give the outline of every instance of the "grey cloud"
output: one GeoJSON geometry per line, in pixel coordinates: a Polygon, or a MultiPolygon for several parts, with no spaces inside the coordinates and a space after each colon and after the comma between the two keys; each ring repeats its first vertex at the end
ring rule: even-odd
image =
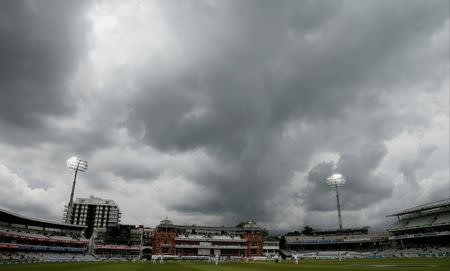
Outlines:
{"type": "MultiPolygon", "coordinates": [[[[316,150],[337,151],[342,153],[337,169],[347,175],[349,184],[346,192],[352,195],[347,203],[347,208],[356,209],[390,196],[392,185],[389,177],[375,174],[375,170],[387,151],[381,142],[390,139],[409,126],[418,125],[412,116],[404,116],[389,104],[384,104],[390,92],[399,92],[427,79],[424,75],[407,81],[386,72],[395,70],[416,73],[418,69],[410,67],[411,61],[416,61],[414,54],[421,51],[416,44],[427,44],[436,30],[443,26],[448,17],[448,3],[443,1],[368,2],[361,5],[351,1],[335,2],[322,2],[318,4],[285,1],[281,2],[247,2],[241,5],[236,2],[211,6],[188,2],[178,5],[169,4],[164,11],[168,25],[172,28],[188,62],[180,70],[176,63],[163,63],[164,73],[143,74],[141,94],[137,98],[129,120],[145,131],[144,142],[164,151],[181,152],[204,148],[210,156],[231,168],[229,172],[218,174],[206,171],[193,180],[213,191],[213,198],[207,203],[194,201],[173,208],[180,211],[217,212],[225,211],[242,217],[253,216],[263,221],[274,210],[264,202],[279,191],[279,187],[287,184],[294,170],[301,169],[290,161],[297,159],[304,166],[316,150]],[[291,157],[292,152],[280,153],[279,146],[283,145],[283,131],[293,121],[308,125],[313,137],[310,149],[291,157]],[[198,108],[202,108],[202,114],[186,117],[198,108]],[[373,141],[374,148],[358,149],[373,141]],[[310,42],[306,36],[316,34],[317,38],[310,42]],[[331,132],[328,126],[336,126],[338,134],[331,132]],[[405,49],[409,52],[408,58],[401,57],[405,49]],[[390,58],[399,59],[398,63],[391,63],[390,58]]],[[[317,204],[319,190],[304,199],[306,204],[325,211],[331,206],[317,204]]],[[[302,137],[310,132],[302,132],[292,144],[302,144],[302,137]]],[[[424,70],[437,63],[423,63],[424,70]]],[[[131,133],[136,127],[129,126],[131,133]]]]}
{"type": "Polygon", "coordinates": [[[150,169],[139,168],[139,167],[135,168],[134,165],[129,165],[128,167],[124,167],[118,168],[112,170],[116,175],[130,181],[135,180],[139,181],[140,180],[152,180],[158,177],[161,173],[150,169]]]}
{"type": "Polygon", "coordinates": [[[70,84],[70,75],[76,70],[79,60],[86,50],[87,44],[85,33],[88,29],[88,23],[84,13],[87,6],[83,0],[69,3],[48,0],[36,1],[7,0],[0,2],[0,119],[12,126],[29,127],[38,129],[42,127],[41,117],[51,115],[63,115],[74,111],[73,103],[68,91],[70,84]]]}
{"type": "Polygon", "coordinates": [[[403,175],[406,181],[414,185],[417,185],[418,178],[417,175],[420,170],[424,169],[426,163],[430,158],[431,154],[438,148],[433,145],[427,145],[425,146],[421,146],[418,151],[417,156],[412,159],[408,159],[402,162],[399,169],[403,175]]]}
{"type": "MultiPolygon", "coordinates": [[[[325,220],[335,209],[334,197],[323,181],[336,170],[346,175],[347,183],[342,192],[344,210],[357,212],[390,198],[394,185],[391,175],[399,172],[383,172],[382,161],[390,154],[385,143],[403,132],[428,127],[434,117],[419,109],[415,97],[421,94],[424,86],[437,86],[448,80],[448,40],[435,41],[436,32],[448,29],[448,1],[253,1],[230,1],[165,1],[155,2],[166,36],[160,38],[157,31],[143,32],[137,41],[123,32],[122,42],[144,44],[146,39],[161,40],[161,49],[141,48],[137,62],[110,64],[101,49],[88,52],[89,24],[85,17],[90,5],[81,2],[65,3],[58,1],[2,1],[0,11],[0,60],[0,110],[0,138],[7,144],[36,144],[33,150],[41,153],[48,149],[41,146],[42,142],[52,145],[50,153],[40,156],[52,163],[63,161],[66,156],[76,154],[91,162],[89,171],[83,177],[87,188],[121,197],[113,187],[115,176],[133,187],[149,185],[167,169],[203,192],[201,197],[193,197],[186,201],[158,202],[157,213],[171,212],[180,214],[222,216],[224,222],[253,219],[270,225],[281,204],[291,208],[294,197],[307,214],[316,214],[325,220]],[[178,157],[191,152],[202,152],[212,163],[194,163],[195,170],[164,163],[153,167],[146,164],[149,159],[159,159],[157,154],[178,157]],[[78,101],[70,96],[69,85],[78,64],[82,63],[80,79],[87,89],[95,89],[87,101],[78,101]],[[320,160],[311,166],[314,157],[323,153],[337,154],[339,159],[336,163],[320,160]],[[126,156],[120,150],[148,148],[157,152],[126,156]],[[41,120],[53,116],[62,124],[51,129],[41,120]],[[102,55],[94,61],[105,61],[99,64],[86,60],[89,53],[102,55]],[[288,191],[294,182],[299,182],[304,191],[288,191]],[[306,178],[292,179],[295,173],[307,174],[306,178]]],[[[417,170],[431,165],[425,162],[434,150],[425,148],[417,159],[407,159],[397,170],[418,180],[417,170]]],[[[145,12],[147,3],[141,1],[133,16],[140,17],[136,22],[154,24],[145,12]]],[[[118,16],[118,29],[142,31],[127,18],[118,16]]],[[[106,49],[128,57],[126,45],[112,44],[106,49]]],[[[124,202],[123,212],[137,212],[124,202]]],[[[115,5],[119,2],[100,2],[98,7],[115,5]]]]}

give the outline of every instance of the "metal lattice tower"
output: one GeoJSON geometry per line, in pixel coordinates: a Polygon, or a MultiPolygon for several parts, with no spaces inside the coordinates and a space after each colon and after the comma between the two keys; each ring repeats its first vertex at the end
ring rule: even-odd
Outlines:
{"type": "Polygon", "coordinates": [[[79,158],[74,156],[74,157],[69,158],[67,161],[67,167],[74,170],[75,171],[74,176],[71,193],[67,211],[66,222],[70,223],[71,218],[72,214],[73,204],[74,193],[76,182],[77,175],[80,170],[80,172],[84,172],[87,170],[88,166],[87,161],[79,159],[79,158]]]}
{"type": "Polygon", "coordinates": [[[334,174],[327,178],[327,184],[331,187],[335,188],[336,193],[337,205],[338,213],[339,227],[341,231],[343,229],[342,222],[341,210],[339,194],[339,187],[344,185],[345,183],[345,179],[342,174],[334,174]]]}

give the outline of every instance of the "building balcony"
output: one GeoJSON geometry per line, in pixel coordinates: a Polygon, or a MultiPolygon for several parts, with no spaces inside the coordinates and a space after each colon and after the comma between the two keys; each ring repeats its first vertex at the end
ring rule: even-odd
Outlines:
{"type": "Polygon", "coordinates": [[[179,244],[174,246],[177,248],[187,248],[206,249],[247,249],[247,247],[246,246],[242,246],[236,245],[237,246],[229,245],[197,245],[183,244],[179,244]]]}

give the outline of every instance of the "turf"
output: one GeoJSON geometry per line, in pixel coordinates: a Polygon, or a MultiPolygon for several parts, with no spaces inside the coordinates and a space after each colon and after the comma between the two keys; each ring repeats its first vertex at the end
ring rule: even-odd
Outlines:
{"type": "Polygon", "coordinates": [[[431,270],[435,271],[446,270],[450,270],[450,258],[442,259],[408,259],[372,259],[335,261],[322,260],[318,261],[310,260],[301,261],[297,266],[291,262],[286,262],[279,264],[272,262],[229,263],[221,263],[217,266],[211,263],[192,263],[186,262],[155,264],[150,262],[140,263],[120,263],[114,262],[92,263],[62,263],[40,264],[30,264],[0,265],[0,270],[5,270],[12,271],[16,270],[25,271],[50,271],[54,270],[63,271],[74,271],[78,270],[91,271],[144,271],[148,270],[161,271],[167,270],[180,271],[241,271],[248,270],[252,271],[263,270],[277,270],[281,271],[300,270],[304,271],[315,270],[381,270],[385,271],[398,270],[431,270]],[[370,264],[381,265],[399,265],[389,267],[365,266],[370,264]]]}

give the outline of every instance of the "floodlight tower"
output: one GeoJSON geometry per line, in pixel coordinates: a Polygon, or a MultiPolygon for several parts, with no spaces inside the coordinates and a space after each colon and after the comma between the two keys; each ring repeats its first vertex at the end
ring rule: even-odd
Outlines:
{"type": "Polygon", "coordinates": [[[343,186],[345,183],[345,179],[343,175],[341,174],[336,173],[327,178],[327,183],[330,187],[334,187],[336,192],[337,205],[338,213],[339,227],[341,231],[343,227],[342,225],[341,208],[340,204],[338,187],[343,186]]]}
{"type": "Polygon", "coordinates": [[[79,158],[74,156],[74,157],[69,158],[66,163],[68,168],[75,170],[73,182],[70,199],[68,206],[67,212],[66,222],[70,222],[73,205],[74,189],[75,191],[76,180],[78,172],[84,172],[87,170],[88,166],[87,161],[79,159],[79,158]]]}

